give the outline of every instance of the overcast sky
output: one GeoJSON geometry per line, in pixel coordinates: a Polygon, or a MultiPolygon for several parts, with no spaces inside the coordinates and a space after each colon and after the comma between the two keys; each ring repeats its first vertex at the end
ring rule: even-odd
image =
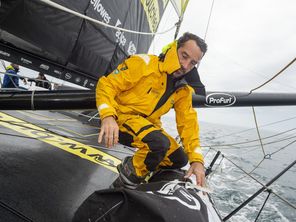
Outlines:
{"type": "MultiPolygon", "coordinates": [[[[202,62],[199,69],[201,77],[208,91],[248,91],[263,83],[277,73],[293,59],[296,57],[296,0],[215,0],[209,27],[205,39],[208,45],[209,49],[202,62]]],[[[200,0],[190,0],[186,11],[184,17],[179,36],[186,31],[193,32],[204,39],[212,1],[200,0]]],[[[217,122],[246,126],[250,127],[254,125],[251,108],[229,108],[227,109],[199,109],[199,114],[200,120],[217,122]]],[[[296,63],[295,63],[271,83],[262,88],[259,92],[292,92],[296,93],[296,63]]],[[[296,107],[268,107],[266,108],[257,108],[258,113],[258,122],[262,125],[271,122],[291,117],[296,115],[296,107]]],[[[163,45],[171,41],[173,37],[173,32],[163,35],[157,36],[150,49],[150,53],[154,53],[158,54],[163,45]]],[[[163,18],[159,31],[165,30],[173,25],[177,19],[173,9],[169,6],[163,18]]]]}

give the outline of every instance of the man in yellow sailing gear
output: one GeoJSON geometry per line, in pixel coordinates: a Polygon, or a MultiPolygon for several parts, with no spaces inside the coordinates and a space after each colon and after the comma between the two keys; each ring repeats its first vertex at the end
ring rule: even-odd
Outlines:
{"type": "Polygon", "coordinates": [[[195,174],[197,184],[203,186],[205,182],[204,164],[199,141],[199,130],[196,111],[192,108],[192,89],[186,82],[184,76],[192,69],[199,64],[207,49],[206,43],[196,35],[187,32],[176,41],[169,45],[160,56],[143,54],[131,56],[122,63],[108,76],[100,78],[96,90],[96,101],[101,119],[101,130],[99,134],[98,142],[102,143],[103,137],[107,146],[111,147],[119,142],[138,149],[133,156],[126,158],[117,168],[119,172],[119,184],[114,185],[119,186],[133,187],[142,182],[148,173],[163,168],[177,169],[186,165],[189,160],[190,166],[185,177],[195,174]],[[173,107],[176,113],[177,129],[181,139],[183,147],[178,144],[175,140],[162,129],[160,120],[161,116],[168,112],[173,107]]]}

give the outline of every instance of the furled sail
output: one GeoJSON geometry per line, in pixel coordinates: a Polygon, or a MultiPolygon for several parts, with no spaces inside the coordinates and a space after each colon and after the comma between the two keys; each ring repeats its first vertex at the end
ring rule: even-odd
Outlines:
{"type": "Polygon", "coordinates": [[[0,59],[7,60],[44,73],[91,89],[95,87],[98,78],[108,73],[116,67],[123,59],[132,54],[139,53],[147,53],[154,35],[142,35],[108,27],[107,25],[139,32],[155,33],[161,18],[168,2],[167,0],[126,0],[122,1],[112,0],[81,0],[79,1],[71,0],[0,0],[0,59]],[[103,25],[95,23],[91,19],[104,23],[103,25]],[[60,8],[52,6],[48,3],[57,4],[60,8]],[[64,11],[63,8],[74,12],[75,14],[64,11]]]}

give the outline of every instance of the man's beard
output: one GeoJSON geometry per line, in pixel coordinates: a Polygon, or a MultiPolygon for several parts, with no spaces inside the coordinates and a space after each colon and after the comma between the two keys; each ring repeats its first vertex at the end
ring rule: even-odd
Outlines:
{"type": "Polygon", "coordinates": [[[186,74],[184,69],[180,68],[181,69],[176,70],[173,74],[174,77],[177,78],[184,76],[186,74]]]}

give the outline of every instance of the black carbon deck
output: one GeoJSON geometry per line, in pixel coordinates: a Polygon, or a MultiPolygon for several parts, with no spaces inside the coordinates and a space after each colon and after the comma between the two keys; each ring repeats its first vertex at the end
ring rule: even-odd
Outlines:
{"type": "Polygon", "coordinates": [[[123,157],[132,152],[121,146],[109,150],[102,146],[98,147],[97,139],[98,127],[92,126],[77,118],[73,118],[73,114],[69,116],[57,112],[45,111],[10,111],[8,112],[0,112],[0,210],[0,222],[7,222],[30,221],[47,222],[51,221],[59,222],[70,221],[79,205],[92,193],[96,190],[107,188],[117,176],[115,167],[123,157]],[[42,128],[36,128],[37,125],[42,128]]]}

